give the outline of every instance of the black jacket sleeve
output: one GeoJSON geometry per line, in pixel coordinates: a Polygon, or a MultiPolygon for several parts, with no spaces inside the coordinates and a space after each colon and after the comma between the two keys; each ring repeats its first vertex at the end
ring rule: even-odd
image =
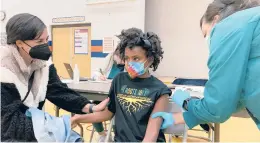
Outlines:
{"type": "Polygon", "coordinates": [[[54,104],[59,107],[70,112],[78,114],[84,114],[82,111],[83,107],[87,104],[90,103],[88,99],[79,95],[78,93],[68,88],[66,84],[62,83],[57,74],[56,68],[55,68],[53,64],[52,64],[49,69],[49,80],[47,89],[47,93],[46,98],[54,104]]]}
{"type": "Polygon", "coordinates": [[[20,98],[20,95],[17,89],[14,84],[10,83],[1,83],[1,141],[4,142],[36,142],[36,139],[34,135],[33,127],[31,118],[30,118],[25,115],[25,111],[29,108],[23,104],[20,98]]]}

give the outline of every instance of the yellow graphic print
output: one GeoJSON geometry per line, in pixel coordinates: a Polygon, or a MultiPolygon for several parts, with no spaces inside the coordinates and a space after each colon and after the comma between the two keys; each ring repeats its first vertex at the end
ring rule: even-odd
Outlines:
{"type": "Polygon", "coordinates": [[[121,105],[126,111],[128,113],[131,115],[131,113],[135,113],[145,108],[150,107],[153,103],[154,102],[150,100],[152,99],[142,96],[142,97],[130,95],[117,94],[118,100],[121,105]]]}

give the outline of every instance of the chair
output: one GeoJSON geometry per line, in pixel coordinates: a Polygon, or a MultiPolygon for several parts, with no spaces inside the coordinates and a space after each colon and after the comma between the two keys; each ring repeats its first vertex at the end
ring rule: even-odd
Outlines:
{"type": "Polygon", "coordinates": [[[113,117],[110,121],[110,123],[107,134],[105,141],[105,143],[107,143],[109,140],[109,138],[111,135],[114,124],[115,120],[115,117],[113,117]]]}
{"type": "MultiPolygon", "coordinates": [[[[90,130],[91,132],[91,134],[89,142],[92,142],[94,136],[95,130],[94,126],[92,125],[90,125],[87,127],[87,131],[89,126],[90,128],[92,126],[92,130],[90,130]]],[[[105,129],[103,130],[107,131],[106,121],[105,123],[104,121],[104,125],[105,129]]]]}

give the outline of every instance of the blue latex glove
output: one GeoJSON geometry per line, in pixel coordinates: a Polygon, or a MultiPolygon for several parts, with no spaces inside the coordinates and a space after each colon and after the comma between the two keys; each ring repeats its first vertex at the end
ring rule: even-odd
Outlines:
{"type": "Polygon", "coordinates": [[[176,90],[172,96],[173,97],[171,97],[173,102],[174,102],[182,108],[184,100],[185,100],[191,97],[189,93],[189,92],[181,90],[176,90]]]}
{"type": "Polygon", "coordinates": [[[162,112],[157,112],[151,115],[153,116],[150,117],[155,118],[159,117],[163,118],[163,122],[161,128],[161,129],[165,129],[174,124],[175,120],[174,121],[173,114],[172,113],[162,112]]]}

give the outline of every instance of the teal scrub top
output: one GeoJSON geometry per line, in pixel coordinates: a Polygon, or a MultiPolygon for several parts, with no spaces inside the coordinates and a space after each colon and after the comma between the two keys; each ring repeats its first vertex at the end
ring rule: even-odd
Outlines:
{"type": "Polygon", "coordinates": [[[221,123],[230,118],[233,113],[245,108],[246,108],[260,131],[260,7],[252,8],[237,12],[221,21],[215,25],[211,32],[210,39],[210,53],[208,61],[209,75],[209,80],[205,86],[203,99],[191,99],[188,103],[188,111],[183,113],[184,119],[189,128],[192,128],[197,125],[210,122],[217,123],[221,123]]]}
{"type": "Polygon", "coordinates": [[[107,78],[109,79],[113,79],[118,73],[119,75],[119,73],[124,71],[124,68],[118,68],[116,64],[114,63],[112,66],[112,67],[109,74],[107,78]]]}

